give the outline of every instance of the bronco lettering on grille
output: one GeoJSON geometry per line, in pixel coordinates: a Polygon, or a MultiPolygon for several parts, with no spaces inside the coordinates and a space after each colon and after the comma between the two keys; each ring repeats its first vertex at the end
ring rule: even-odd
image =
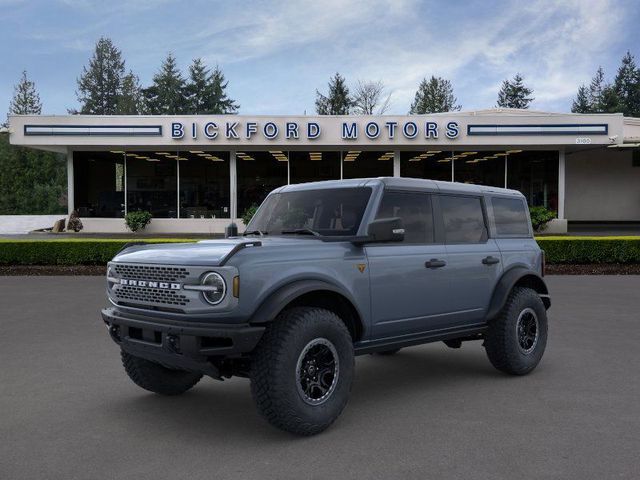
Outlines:
{"type": "Polygon", "coordinates": [[[181,290],[181,284],[177,283],[160,282],[154,281],[124,279],[120,279],[120,285],[136,286],[139,287],[155,288],[171,290],[181,290]]]}

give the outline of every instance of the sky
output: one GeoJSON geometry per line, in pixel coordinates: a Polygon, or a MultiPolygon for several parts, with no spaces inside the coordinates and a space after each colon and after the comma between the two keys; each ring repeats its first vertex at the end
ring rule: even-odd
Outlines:
{"type": "Polygon", "coordinates": [[[228,94],[240,104],[240,114],[313,114],[316,88],[326,93],[329,77],[339,71],[352,87],[360,80],[382,81],[391,95],[390,114],[406,114],[421,78],[437,75],[450,80],[463,111],[494,107],[501,82],[519,72],[534,91],[533,110],[568,112],[579,84],[588,83],[600,64],[609,80],[613,78],[624,52],[630,50],[640,63],[640,0],[419,1],[415,0],[178,1],[158,0],[0,0],[0,117],[5,113],[22,70],[36,83],[46,114],[65,114],[69,108],[77,108],[76,81],[101,35],[111,38],[126,59],[126,67],[138,75],[143,85],[148,85],[168,52],[172,52],[185,73],[191,60],[200,56],[211,66],[219,64],[229,81],[228,94]]]}

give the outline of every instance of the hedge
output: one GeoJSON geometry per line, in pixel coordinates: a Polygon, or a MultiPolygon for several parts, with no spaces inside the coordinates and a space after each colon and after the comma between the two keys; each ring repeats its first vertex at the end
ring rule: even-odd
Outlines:
{"type": "Polygon", "coordinates": [[[0,240],[0,265],[105,265],[126,244],[132,242],[157,243],[167,243],[190,242],[195,241],[191,239],[146,238],[148,239],[76,239],[54,240],[0,240]]]}
{"type": "MultiPolygon", "coordinates": [[[[81,239],[75,238],[60,240],[0,240],[0,265],[104,265],[126,244],[134,241],[148,243],[171,243],[196,241],[192,239],[165,238],[129,239],[81,239]]],[[[628,263],[640,263],[640,237],[571,237],[549,236],[537,238],[538,243],[545,252],[547,263],[552,264],[628,263]]]]}
{"type": "Polygon", "coordinates": [[[592,237],[550,236],[548,237],[537,237],[537,242],[545,252],[547,264],[587,264],[610,263],[640,263],[640,237],[592,237]]]}

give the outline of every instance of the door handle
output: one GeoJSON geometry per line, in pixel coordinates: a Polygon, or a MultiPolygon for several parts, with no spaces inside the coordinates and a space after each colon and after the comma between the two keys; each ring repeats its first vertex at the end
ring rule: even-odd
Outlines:
{"type": "Polygon", "coordinates": [[[482,259],[482,263],[486,265],[491,265],[499,263],[501,261],[497,258],[492,256],[488,256],[482,259]]]}
{"type": "Polygon", "coordinates": [[[425,262],[425,267],[428,268],[438,268],[443,267],[446,265],[446,261],[437,259],[430,259],[429,261],[425,262]]]}

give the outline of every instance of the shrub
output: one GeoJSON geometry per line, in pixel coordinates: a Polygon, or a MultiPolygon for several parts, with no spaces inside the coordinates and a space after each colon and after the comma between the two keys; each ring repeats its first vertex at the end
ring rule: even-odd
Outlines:
{"type": "Polygon", "coordinates": [[[83,229],[83,225],[76,210],[74,210],[71,214],[67,224],[67,231],[71,231],[72,230],[77,233],[83,229]]]}
{"type": "Polygon", "coordinates": [[[546,228],[546,224],[553,219],[557,217],[557,212],[550,210],[543,206],[531,206],[529,208],[532,225],[535,231],[539,232],[546,228]]]}
{"type": "Polygon", "coordinates": [[[255,214],[258,208],[258,204],[253,204],[247,208],[243,213],[241,218],[245,226],[247,226],[255,214]]]}
{"type": "Polygon", "coordinates": [[[135,232],[143,229],[152,221],[152,216],[150,212],[146,211],[133,211],[126,214],[125,218],[125,222],[128,228],[133,232],[135,232]]]}
{"type": "Polygon", "coordinates": [[[547,262],[551,264],[579,264],[602,263],[640,263],[640,237],[540,237],[535,240],[545,252],[547,262]]]}
{"type": "MultiPolygon", "coordinates": [[[[0,240],[0,265],[105,265],[122,247],[134,240],[130,239],[66,239],[64,240],[0,240]]],[[[194,241],[189,239],[144,239],[143,243],[164,243],[187,242],[194,241]]],[[[140,238],[134,241],[141,242],[140,238]]]]}

